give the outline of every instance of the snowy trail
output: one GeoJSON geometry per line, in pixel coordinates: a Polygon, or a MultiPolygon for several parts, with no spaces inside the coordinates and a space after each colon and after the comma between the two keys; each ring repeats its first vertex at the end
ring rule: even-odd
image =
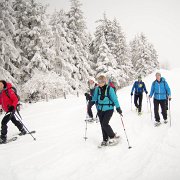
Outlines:
{"type": "MultiPolygon", "coordinates": [[[[180,134],[180,123],[177,117],[180,117],[180,113],[178,110],[178,103],[180,87],[177,82],[180,72],[178,69],[173,71],[162,71],[173,90],[173,98],[171,106],[172,110],[172,127],[170,128],[168,124],[155,128],[151,120],[151,116],[147,109],[147,100],[145,95],[143,101],[143,116],[137,116],[135,110],[131,111],[130,87],[124,88],[118,92],[119,99],[124,115],[123,119],[125,127],[132,149],[129,150],[121,122],[120,116],[115,112],[111,121],[112,128],[121,136],[121,142],[117,146],[98,149],[97,146],[101,140],[101,132],[99,123],[88,124],[87,141],[83,139],[85,127],[85,116],[86,104],[85,99],[82,95],[79,98],[72,96],[65,100],[61,99],[53,100],[49,102],[41,102],[31,105],[26,105],[22,111],[23,121],[30,131],[36,129],[37,133],[33,135],[38,139],[34,142],[30,135],[19,137],[17,141],[4,145],[0,145],[0,180],[54,180],[93,180],[91,179],[115,180],[119,179],[126,180],[154,180],[158,179],[169,180],[180,180],[180,165],[179,161],[180,157],[180,144],[179,140],[180,134]]],[[[9,123],[9,138],[13,135],[17,134],[17,129],[9,123]]],[[[145,79],[148,90],[154,78],[154,74],[145,79]]]]}

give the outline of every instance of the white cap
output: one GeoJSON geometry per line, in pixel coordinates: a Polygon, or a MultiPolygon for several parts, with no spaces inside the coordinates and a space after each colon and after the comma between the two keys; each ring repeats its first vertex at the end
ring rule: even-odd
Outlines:
{"type": "Polygon", "coordinates": [[[95,78],[93,77],[89,77],[88,80],[93,80],[91,81],[95,82],[95,78]]]}

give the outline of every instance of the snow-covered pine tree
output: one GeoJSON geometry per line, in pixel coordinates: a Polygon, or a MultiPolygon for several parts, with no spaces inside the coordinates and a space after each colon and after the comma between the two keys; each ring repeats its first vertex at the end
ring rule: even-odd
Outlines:
{"type": "Polygon", "coordinates": [[[76,90],[79,86],[81,90],[85,88],[85,84],[87,84],[87,80],[90,74],[91,76],[93,73],[89,64],[90,59],[89,56],[89,43],[90,45],[89,37],[88,33],[86,31],[86,27],[83,15],[81,8],[82,5],[79,0],[71,0],[71,6],[70,10],[67,14],[68,18],[68,21],[67,26],[70,32],[69,35],[70,40],[71,38],[71,56],[73,57],[75,64],[76,69],[75,70],[73,73],[73,78],[75,79],[78,84],[79,81],[79,84],[78,85],[77,83],[75,88],[76,90]]]}
{"type": "Polygon", "coordinates": [[[17,84],[20,79],[20,72],[18,68],[20,67],[21,61],[21,56],[18,49],[15,45],[13,41],[13,37],[15,34],[15,27],[17,22],[16,21],[14,17],[14,12],[12,8],[12,4],[11,0],[1,0],[0,3],[0,75],[1,79],[3,79],[17,84]]]}
{"type": "Polygon", "coordinates": [[[112,55],[106,43],[106,41],[104,37],[105,36],[102,36],[100,42],[101,40],[101,43],[99,47],[99,52],[98,50],[97,57],[96,70],[97,76],[98,76],[103,73],[104,74],[107,76],[112,75],[114,78],[114,73],[115,73],[114,69],[116,69],[117,65],[117,63],[113,56],[112,55]]]}
{"type": "Polygon", "coordinates": [[[71,51],[73,50],[71,42],[71,40],[69,37],[69,30],[67,27],[68,17],[67,19],[66,13],[62,10],[58,11],[60,12],[55,11],[52,15],[50,20],[50,24],[52,28],[53,36],[53,49],[55,50],[55,54],[54,69],[57,74],[64,77],[68,85],[69,84],[73,89],[76,85],[76,83],[75,79],[72,78],[73,74],[73,72],[77,72],[78,74],[78,70],[75,66],[75,63],[71,51]]]}
{"type": "Polygon", "coordinates": [[[72,90],[65,80],[65,79],[62,75],[61,77],[56,73],[52,71],[48,72],[44,73],[46,72],[38,71],[40,72],[35,73],[32,78],[25,83],[22,87],[21,96],[23,100],[33,102],[31,101],[36,101],[34,102],[44,99],[53,99],[64,96],[63,95],[65,91],[65,93],[69,92],[72,93],[72,90]]]}
{"type": "Polygon", "coordinates": [[[34,0],[16,0],[13,5],[13,8],[16,14],[15,15],[16,18],[18,23],[16,32],[15,41],[22,51],[21,54],[22,55],[24,59],[22,64],[24,73],[22,78],[23,82],[25,82],[31,78],[35,72],[40,70],[44,72],[46,72],[52,69],[51,62],[52,61],[53,61],[54,56],[54,52],[50,49],[52,45],[51,42],[51,34],[52,36],[50,29],[47,25],[46,18],[46,6],[44,6],[34,0]]]}
{"type": "Polygon", "coordinates": [[[138,74],[136,75],[142,74],[140,75],[145,76],[153,72],[154,70],[159,68],[159,65],[157,53],[152,44],[148,42],[147,38],[146,37],[142,32],[140,35],[136,35],[134,39],[130,42],[131,52],[132,61],[135,71],[138,74]]]}
{"type": "Polygon", "coordinates": [[[118,78],[120,82],[120,87],[124,87],[126,85],[132,80],[135,73],[133,70],[133,67],[132,62],[130,58],[130,50],[128,45],[127,44],[125,34],[121,31],[123,30],[115,18],[110,24],[109,22],[109,30],[106,35],[107,43],[108,46],[112,53],[118,64],[119,75],[118,78]]]}
{"type": "Polygon", "coordinates": [[[112,75],[109,71],[109,77],[113,77],[114,81],[118,83],[116,83],[117,88],[122,87],[128,84],[133,78],[134,73],[133,72],[132,65],[131,61],[129,57],[129,49],[127,45],[125,37],[121,30],[121,28],[117,22],[116,20],[112,21],[108,19],[107,18],[105,13],[102,20],[96,21],[100,24],[96,27],[95,38],[91,44],[90,49],[91,54],[93,54],[93,60],[95,64],[98,60],[98,58],[97,54],[99,54],[99,47],[102,46],[101,38],[103,37],[105,41],[104,43],[106,44],[109,50],[109,51],[113,57],[114,61],[116,61],[116,67],[112,67],[114,72],[112,75]],[[116,75],[115,76],[115,77],[112,76],[116,75]]]}

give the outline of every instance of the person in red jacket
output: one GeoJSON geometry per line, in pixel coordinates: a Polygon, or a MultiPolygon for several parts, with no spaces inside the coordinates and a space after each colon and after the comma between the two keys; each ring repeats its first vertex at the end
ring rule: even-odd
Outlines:
{"type": "Polygon", "coordinates": [[[24,128],[22,123],[17,120],[16,119],[14,114],[16,110],[16,108],[18,104],[18,99],[15,93],[12,89],[12,85],[3,80],[0,80],[0,104],[2,107],[2,108],[6,113],[3,119],[2,118],[1,127],[0,143],[6,143],[7,135],[7,130],[8,128],[7,123],[11,120],[14,125],[18,128],[21,133],[22,134],[26,134],[26,130],[24,128]],[[9,97],[7,96],[9,95],[9,97]],[[8,95],[7,94],[8,92],[8,95]]]}

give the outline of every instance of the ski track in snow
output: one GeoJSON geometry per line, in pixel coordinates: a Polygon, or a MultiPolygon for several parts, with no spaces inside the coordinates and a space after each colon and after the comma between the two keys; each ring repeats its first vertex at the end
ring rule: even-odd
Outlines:
{"type": "MultiPolygon", "coordinates": [[[[180,88],[177,82],[180,75],[180,69],[170,71],[162,71],[162,75],[167,79],[172,91],[171,113],[172,119],[172,127],[169,126],[169,122],[158,127],[153,127],[154,119],[151,121],[151,115],[147,108],[147,101],[145,93],[143,100],[143,114],[138,117],[133,104],[133,111],[131,111],[131,99],[130,94],[131,86],[124,88],[118,92],[119,101],[123,111],[123,120],[130,144],[133,147],[129,150],[119,114],[115,112],[110,123],[114,131],[121,135],[120,143],[116,146],[102,148],[100,149],[96,148],[102,139],[101,134],[100,124],[96,123],[88,124],[87,136],[88,140],[84,140],[85,127],[86,105],[84,96],[77,97],[73,96],[69,96],[66,100],[62,99],[58,99],[47,102],[41,102],[29,105],[25,105],[21,112],[23,119],[23,123],[27,126],[29,130],[37,130],[34,135],[37,139],[35,142],[30,135],[20,137],[14,142],[0,146],[0,180],[85,180],[97,180],[101,179],[106,180],[157,180],[161,179],[166,180],[180,180],[180,165],[179,161],[180,157],[180,144],[179,140],[180,134],[180,123],[178,118],[180,114],[178,110],[178,103],[180,88]]],[[[154,73],[144,79],[149,92],[151,84],[154,79],[154,73]]],[[[18,132],[16,128],[10,123],[8,137],[16,136],[18,132]]],[[[94,115],[96,114],[95,107],[93,107],[94,115]]],[[[152,111],[153,109],[153,103],[151,99],[152,111]]]]}

